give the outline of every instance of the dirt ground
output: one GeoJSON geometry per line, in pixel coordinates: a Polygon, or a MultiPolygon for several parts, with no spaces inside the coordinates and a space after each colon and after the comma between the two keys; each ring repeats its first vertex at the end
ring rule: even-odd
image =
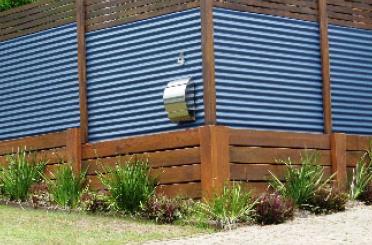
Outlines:
{"type": "Polygon", "coordinates": [[[169,244],[186,245],[219,244],[223,245],[230,244],[252,244],[256,245],[263,244],[281,244],[300,245],[304,244],[309,245],[324,245],[322,244],[331,245],[349,244],[358,245],[372,245],[372,207],[368,207],[363,205],[356,205],[348,208],[347,211],[330,215],[320,216],[316,216],[310,215],[306,217],[298,217],[292,221],[288,222],[284,224],[268,226],[250,226],[242,227],[232,231],[216,233],[209,235],[205,235],[183,239],[145,243],[148,244],[169,244]]]}

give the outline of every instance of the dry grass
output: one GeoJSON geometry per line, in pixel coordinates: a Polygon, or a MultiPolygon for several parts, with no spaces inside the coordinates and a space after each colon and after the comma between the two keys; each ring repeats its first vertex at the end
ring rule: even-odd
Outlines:
{"type": "Polygon", "coordinates": [[[136,244],[151,240],[160,240],[181,237],[206,232],[206,230],[202,230],[197,228],[188,226],[166,225],[156,225],[150,222],[136,221],[127,218],[96,216],[77,213],[69,213],[39,210],[23,209],[12,207],[0,206],[0,238],[2,244],[126,244],[124,243],[136,244]]]}

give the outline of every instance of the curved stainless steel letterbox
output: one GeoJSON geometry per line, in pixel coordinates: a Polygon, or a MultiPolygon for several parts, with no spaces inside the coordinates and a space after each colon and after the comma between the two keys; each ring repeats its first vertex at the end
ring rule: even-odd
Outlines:
{"type": "Polygon", "coordinates": [[[168,83],[165,89],[163,94],[163,98],[165,109],[168,114],[168,118],[172,121],[178,123],[178,122],[195,120],[194,113],[195,113],[194,90],[194,85],[191,79],[187,78],[188,79],[182,79],[174,81],[168,83]]]}

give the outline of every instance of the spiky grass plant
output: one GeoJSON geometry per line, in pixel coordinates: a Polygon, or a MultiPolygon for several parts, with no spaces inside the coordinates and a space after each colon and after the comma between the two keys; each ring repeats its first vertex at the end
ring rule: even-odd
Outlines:
{"type": "Polygon", "coordinates": [[[73,208],[77,207],[80,202],[80,198],[83,192],[86,185],[86,171],[83,171],[79,174],[75,174],[70,164],[64,164],[59,166],[55,172],[56,173],[52,173],[52,179],[45,178],[48,185],[48,189],[54,201],[60,206],[64,208],[73,208]]]}
{"type": "Polygon", "coordinates": [[[355,169],[353,169],[352,182],[351,180],[350,191],[350,198],[354,200],[358,199],[367,189],[368,187],[372,182],[372,148],[370,143],[370,146],[366,153],[362,155],[362,156],[357,163],[355,169]]]}
{"type": "Polygon", "coordinates": [[[36,154],[25,149],[18,149],[18,152],[6,156],[7,167],[3,168],[0,174],[0,181],[3,194],[11,200],[20,201],[26,201],[29,193],[30,187],[35,183],[40,181],[47,162],[42,160],[37,160],[36,154]]]}
{"type": "Polygon", "coordinates": [[[196,211],[198,214],[200,220],[208,220],[216,222],[219,227],[223,228],[228,225],[234,224],[240,222],[249,220],[254,209],[254,202],[250,192],[246,192],[242,190],[239,184],[234,183],[230,186],[226,185],[223,190],[222,195],[217,195],[211,200],[203,203],[199,203],[196,207],[196,211]]]}
{"type": "Polygon", "coordinates": [[[311,199],[315,192],[319,190],[325,186],[330,183],[334,175],[332,175],[328,178],[325,178],[324,174],[324,170],[319,161],[319,152],[305,152],[305,154],[301,156],[301,166],[298,167],[294,166],[290,158],[286,161],[280,161],[280,163],[284,163],[286,167],[286,171],[284,181],[282,181],[271,172],[270,173],[272,177],[269,183],[275,190],[285,197],[292,199],[297,205],[305,204],[311,199]]]}
{"type": "Polygon", "coordinates": [[[118,162],[115,167],[104,170],[107,174],[97,173],[101,182],[108,190],[110,194],[110,200],[114,207],[120,210],[133,213],[139,210],[141,203],[145,203],[154,193],[156,185],[156,179],[150,176],[150,167],[147,159],[133,158],[123,164],[118,162]]]}

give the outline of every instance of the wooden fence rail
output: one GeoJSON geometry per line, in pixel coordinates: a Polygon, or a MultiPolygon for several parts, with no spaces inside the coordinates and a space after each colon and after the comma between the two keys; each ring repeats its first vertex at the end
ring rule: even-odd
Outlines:
{"type": "Polygon", "coordinates": [[[20,147],[37,151],[40,158],[48,159],[47,174],[56,170],[60,164],[67,163],[72,164],[73,170],[78,173],[83,169],[87,169],[88,179],[92,190],[103,189],[96,173],[105,173],[109,167],[124,163],[134,157],[148,158],[151,169],[151,173],[158,178],[159,184],[157,191],[163,194],[173,196],[179,195],[195,198],[211,198],[215,194],[221,192],[224,185],[230,181],[238,182],[258,195],[268,188],[269,170],[280,178],[284,178],[285,166],[279,160],[285,160],[290,157],[294,164],[300,166],[300,157],[307,151],[318,152],[320,156],[320,163],[324,168],[326,175],[336,173],[335,185],[342,190],[346,190],[350,175],[357,162],[368,148],[371,137],[347,135],[338,133],[329,135],[321,134],[256,131],[229,128],[222,126],[205,126],[193,129],[96,143],[81,143],[80,128],[70,129],[64,132],[25,138],[17,140],[0,142],[0,163],[4,164],[6,160],[4,156],[13,152],[20,147]]]}

